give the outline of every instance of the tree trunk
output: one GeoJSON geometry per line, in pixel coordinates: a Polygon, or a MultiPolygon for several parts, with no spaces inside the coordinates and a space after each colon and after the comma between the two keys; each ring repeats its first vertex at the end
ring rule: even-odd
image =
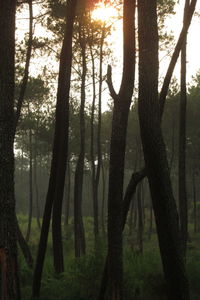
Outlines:
{"type": "Polygon", "coordinates": [[[29,73],[29,69],[31,57],[33,40],[33,7],[32,0],[30,0],[28,1],[29,9],[29,35],[27,51],[26,56],[26,60],[25,64],[24,73],[20,88],[19,98],[18,98],[16,111],[15,118],[15,132],[16,130],[21,113],[21,109],[23,104],[25,94],[28,81],[29,73]]]}
{"type": "Polygon", "coordinates": [[[189,299],[189,293],[188,282],[185,271],[184,261],[181,252],[180,234],[176,204],[173,196],[165,146],[163,140],[160,121],[161,119],[158,95],[158,47],[157,10],[157,0],[150,1],[140,0],[138,3],[138,19],[139,41],[139,119],[144,156],[153,205],[157,229],[159,244],[163,266],[168,288],[168,296],[170,300],[180,299],[189,299]]]}
{"type": "Polygon", "coordinates": [[[101,172],[102,176],[102,197],[101,214],[101,222],[102,234],[104,238],[106,233],[105,226],[105,204],[106,190],[106,186],[105,169],[102,161],[102,174],[101,172]]]}
{"type": "MultiPolygon", "coordinates": [[[[123,72],[121,86],[118,94],[115,93],[112,83],[111,74],[111,67],[108,68],[107,80],[110,92],[114,102],[110,151],[109,179],[108,196],[108,255],[107,259],[108,273],[108,291],[109,299],[118,300],[123,298],[123,271],[122,234],[122,222],[123,218],[122,211],[123,189],[124,173],[124,164],[126,140],[127,124],[130,105],[133,92],[135,63],[135,1],[125,0],[124,3],[124,24],[123,29],[124,39],[123,72]]],[[[105,294],[102,288],[98,299],[105,299],[105,294]]],[[[102,279],[102,287],[105,284],[102,279]]]]}
{"type": "Polygon", "coordinates": [[[86,48],[85,27],[79,22],[79,41],[81,49],[82,63],[81,89],[81,94],[80,119],[80,153],[78,159],[75,173],[74,188],[74,223],[75,245],[75,257],[79,257],[85,253],[85,238],[83,221],[82,214],[82,198],[83,182],[84,170],[85,148],[85,112],[84,114],[85,106],[85,90],[86,70],[87,72],[86,63],[86,48]]]}
{"type": "Polygon", "coordinates": [[[68,159],[67,176],[66,188],[65,203],[65,211],[64,215],[65,217],[64,221],[66,232],[67,234],[67,229],[69,222],[70,203],[71,197],[71,173],[70,162],[68,159]]]}
{"type": "Polygon", "coordinates": [[[37,178],[37,155],[38,157],[37,148],[37,132],[36,130],[35,137],[35,147],[34,151],[33,166],[33,176],[35,191],[35,196],[36,212],[36,217],[37,221],[38,229],[41,230],[40,215],[39,197],[38,181],[37,178]]]}
{"type": "MultiPolygon", "coordinates": [[[[188,209],[187,200],[186,177],[186,118],[187,100],[186,77],[186,49],[187,37],[186,37],[183,44],[181,52],[181,80],[180,101],[180,105],[179,128],[179,147],[178,170],[179,170],[178,177],[178,181],[179,203],[179,211],[180,221],[181,233],[183,252],[184,257],[186,257],[187,242],[188,234],[188,209]]],[[[186,18],[190,0],[186,0],[185,3],[184,19],[183,22],[185,23],[186,18]]]]}
{"type": "Polygon", "coordinates": [[[32,139],[32,131],[33,130],[29,129],[29,207],[28,222],[28,226],[26,236],[26,241],[28,244],[30,237],[31,229],[32,219],[33,201],[33,162],[32,139]]]}
{"type": "Polygon", "coordinates": [[[143,254],[143,229],[144,231],[143,217],[142,200],[142,182],[138,185],[137,192],[137,197],[138,219],[138,236],[137,234],[138,240],[138,249],[140,254],[143,254]]]}
{"type": "Polygon", "coordinates": [[[15,0],[0,0],[0,298],[3,300],[20,300],[20,295],[17,264],[17,246],[15,208],[14,183],[14,153],[13,149],[14,145],[14,96],[15,82],[14,78],[15,70],[15,62],[14,58],[15,54],[15,24],[16,2],[15,0]]]}
{"type": "Polygon", "coordinates": [[[68,138],[68,120],[69,98],[72,56],[72,37],[76,6],[77,0],[73,0],[68,2],[66,10],[66,26],[62,48],[60,57],[60,61],[57,96],[56,111],[56,118],[54,139],[53,148],[53,153],[49,183],[45,206],[41,233],[33,280],[33,297],[38,297],[40,293],[41,281],[43,267],[46,249],[51,216],[52,207],[54,202],[54,213],[53,236],[55,264],[55,269],[58,273],[63,270],[62,242],[61,239],[61,214],[63,193],[67,160],[68,138]]]}
{"type": "Polygon", "coordinates": [[[33,267],[33,260],[32,255],[30,251],[29,247],[25,239],[24,238],[19,226],[17,219],[16,218],[17,226],[17,239],[22,252],[25,260],[29,268],[32,269],[33,267]]]}
{"type": "Polygon", "coordinates": [[[197,233],[198,232],[197,221],[197,208],[196,193],[196,185],[195,174],[195,170],[193,166],[192,179],[193,195],[193,203],[194,219],[194,233],[197,233]]]}

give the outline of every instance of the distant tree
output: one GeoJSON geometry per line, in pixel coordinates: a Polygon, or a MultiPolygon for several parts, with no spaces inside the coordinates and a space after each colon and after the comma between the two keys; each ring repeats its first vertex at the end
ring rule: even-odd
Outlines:
{"type": "Polygon", "coordinates": [[[84,167],[85,153],[85,103],[86,97],[85,93],[86,77],[87,68],[86,53],[86,47],[87,45],[86,40],[86,36],[85,32],[86,28],[84,24],[84,14],[82,14],[81,19],[78,23],[78,35],[79,43],[81,51],[81,84],[80,107],[79,118],[80,130],[80,152],[78,158],[75,172],[74,187],[74,223],[75,245],[75,257],[79,257],[85,253],[85,247],[86,249],[85,241],[85,237],[83,221],[82,216],[82,208],[83,186],[84,167]]]}

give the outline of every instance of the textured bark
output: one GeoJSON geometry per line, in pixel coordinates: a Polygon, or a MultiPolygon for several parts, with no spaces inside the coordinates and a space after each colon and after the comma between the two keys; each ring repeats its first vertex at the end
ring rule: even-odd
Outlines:
{"type": "Polygon", "coordinates": [[[19,300],[20,298],[19,284],[17,270],[17,254],[16,231],[14,184],[14,154],[13,150],[14,144],[14,87],[15,63],[14,59],[15,53],[15,24],[16,0],[0,0],[0,298],[3,300],[19,300]]]}
{"type": "Polygon", "coordinates": [[[86,48],[85,27],[80,21],[79,26],[79,41],[81,49],[82,64],[81,87],[81,102],[79,115],[80,119],[80,151],[75,172],[74,187],[74,224],[75,246],[75,257],[79,257],[85,253],[85,238],[83,221],[82,214],[82,198],[83,182],[84,170],[85,148],[85,112],[84,114],[85,108],[85,92],[86,70],[87,72],[86,63],[86,48]]]}
{"type": "Polygon", "coordinates": [[[138,20],[139,42],[139,118],[144,156],[153,205],[160,249],[163,266],[168,288],[168,296],[170,300],[180,299],[189,299],[189,292],[188,281],[186,276],[184,262],[181,251],[180,235],[177,210],[171,187],[170,176],[165,147],[162,135],[160,120],[161,120],[158,93],[158,41],[157,18],[156,10],[158,1],[154,0],[150,2],[145,0],[138,1],[138,20]]]}
{"type": "MultiPolygon", "coordinates": [[[[187,37],[186,37],[182,46],[181,53],[181,81],[180,88],[181,86],[180,95],[180,101],[179,124],[179,146],[178,169],[179,170],[178,177],[178,182],[179,210],[180,222],[182,242],[183,254],[186,258],[187,241],[188,235],[188,206],[187,199],[186,176],[186,134],[187,102],[186,76],[186,49],[187,37]]],[[[184,19],[183,20],[184,24],[186,21],[187,13],[190,1],[186,0],[185,3],[184,19]]]]}
{"type": "Polygon", "coordinates": [[[53,232],[54,260],[55,271],[59,272],[63,270],[62,240],[61,239],[61,216],[63,192],[67,159],[68,139],[68,120],[69,98],[72,56],[72,36],[76,5],[76,0],[68,2],[66,13],[66,26],[62,48],[60,58],[60,62],[58,84],[56,110],[56,121],[53,148],[53,155],[52,159],[49,183],[45,206],[41,233],[33,280],[33,297],[38,297],[40,293],[41,281],[43,267],[46,249],[51,216],[52,207],[54,202],[53,232]]]}

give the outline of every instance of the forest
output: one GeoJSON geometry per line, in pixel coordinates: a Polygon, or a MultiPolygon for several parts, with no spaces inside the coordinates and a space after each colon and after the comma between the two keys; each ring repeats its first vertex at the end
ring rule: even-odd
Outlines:
{"type": "MultiPolygon", "coordinates": [[[[32,0],[0,0],[0,300],[191,300],[200,300],[200,199],[200,64],[199,57],[193,57],[197,69],[191,72],[189,54],[192,47],[190,36],[193,21],[199,24],[200,8],[197,0],[32,0]]],[[[198,44],[197,33],[194,41],[198,44]]]]}

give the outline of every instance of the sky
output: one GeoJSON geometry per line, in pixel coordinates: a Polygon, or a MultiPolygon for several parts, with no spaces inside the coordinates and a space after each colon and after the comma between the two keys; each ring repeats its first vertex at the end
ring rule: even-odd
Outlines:
{"type": "MultiPolygon", "coordinates": [[[[200,44],[199,40],[200,22],[200,17],[194,15],[189,31],[188,35],[187,52],[187,78],[188,82],[191,82],[191,78],[195,75],[198,70],[200,70],[200,44]]],[[[120,84],[121,79],[122,47],[122,21],[114,21],[116,29],[113,33],[111,37],[109,37],[109,41],[112,45],[113,49],[113,60],[107,61],[113,65],[113,77],[114,85],[116,88],[116,93],[120,84]]],[[[166,24],[166,29],[173,32],[176,41],[179,34],[182,26],[183,10],[184,0],[180,0],[178,5],[176,7],[176,14],[167,19],[166,24]]],[[[19,38],[23,38],[24,33],[27,31],[28,25],[28,10],[24,10],[23,14],[18,19],[17,25],[18,29],[17,34],[19,38]]],[[[160,75],[162,78],[165,74],[169,61],[169,57],[165,57],[165,53],[161,53],[160,57],[161,61],[160,68],[160,75]]],[[[37,74],[41,68],[41,64],[39,63],[32,62],[31,67],[31,74],[37,74]]],[[[36,36],[44,36],[46,32],[38,23],[35,28],[35,32],[36,36]]],[[[174,72],[174,77],[175,75],[179,81],[180,73],[180,67],[179,63],[178,63],[174,72]]],[[[43,64],[50,64],[49,58],[43,58],[43,64]]],[[[200,3],[198,2],[196,11],[200,13],[200,3]]],[[[37,14],[37,8],[34,4],[34,14],[37,14]]],[[[104,66],[104,73],[106,73],[107,66],[104,66]]],[[[105,100],[104,107],[105,109],[106,107],[107,100],[105,100]]],[[[104,21],[105,19],[106,13],[104,13],[104,21]]],[[[106,95],[103,99],[107,99],[106,95]]],[[[112,10],[109,11],[112,13],[112,10]]]]}

